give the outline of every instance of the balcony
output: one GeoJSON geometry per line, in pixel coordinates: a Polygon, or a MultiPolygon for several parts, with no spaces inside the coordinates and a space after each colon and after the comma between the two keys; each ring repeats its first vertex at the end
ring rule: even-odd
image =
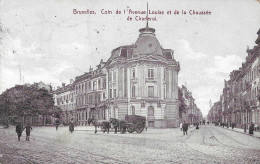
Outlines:
{"type": "Polygon", "coordinates": [[[148,115],[147,120],[155,120],[155,117],[153,116],[149,116],[148,115]]]}
{"type": "Polygon", "coordinates": [[[137,78],[131,78],[131,82],[133,83],[137,83],[137,78]]]}
{"type": "Polygon", "coordinates": [[[153,78],[145,78],[145,83],[156,83],[157,81],[157,79],[153,78]]]}

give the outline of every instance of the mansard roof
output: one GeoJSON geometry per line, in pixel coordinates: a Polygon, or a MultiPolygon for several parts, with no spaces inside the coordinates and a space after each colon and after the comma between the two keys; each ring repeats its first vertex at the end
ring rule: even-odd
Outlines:
{"type": "MultiPolygon", "coordinates": [[[[141,58],[145,56],[153,56],[168,60],[172,60],[176,62],[173,55],[173,50],[169,49],[163,49],[159,42],[154,33],[156,29],[151,28],[147,26],[147,27],[140,29],[140,33],[138,38],[134,44],[130,45],[121,46],[113,50],[111,56],[109,60],[113,60],[117,58],[130,59],[136,59],[141,58]]],[[[107,64],[110,63],[109,61],[107,64]]]]}

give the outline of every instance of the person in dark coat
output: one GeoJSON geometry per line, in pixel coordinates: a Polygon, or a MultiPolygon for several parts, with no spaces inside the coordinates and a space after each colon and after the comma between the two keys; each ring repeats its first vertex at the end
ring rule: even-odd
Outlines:
{"type": "Polygon", "coordinates": [[[252,121],[249,127],[249,134],[255,134],[253,133],[254,129],[254,125],[255,126],[253,122],[252,121]]]}
{"type": "Polygon", "coordinates": [[[26,129],[26,141],[29,141],[30,135],[30,131],[31,133],[32,128],[28,122],[24,129],[26,129]]]}
{"type": "Polygon", "coordinates": [[[99,123],[98,120],[94,119],[93,122],[93,124],[95,128],[95,132],[93,133],[97,133],[97,128],[99,127],[99,123]]]}
{"type": "Polygon", "coordinates": [[[184,121],[183,125],[182,126],[184,136],[186,134],[187,135],[188,128],[188,124],[184,121]]]}
{"type": "Polygon", "coordinates": [[[235,123],[232,122],[232,130],[235,126],[235,123]]]}
{"type": "Polygon", "coordinates": [[[199,123],[197,123],[196,128],[197,129],[199,129],[199,123]]]}
{"type": "Polygon", "coordinates": [[[74,124],[72,120],[69,124],[69,131],[72,133],[74,130],[74,124]]]}
{"type": "Polygon", "coordinates": [[[21,137],[23,131],[22,124],[23,123],[19,122],[16,127],[16,132],[18,136],[18,141],[20,141],[20,137],[21,137]]]}
{"type": "Polygon", "coordinates": [[[58,127],[60,123],[61,122],[57,119],[55,122],[56,128],[57,131],[58,129],[58,127]]]}
{"type": "Polygon", "coordinates": [[[115,130],[115,134],[117,134],[118,127],[119,125],[118,126],[118,121],[116,119],[115,122],[113,126],[114,126],[115,130]]]}

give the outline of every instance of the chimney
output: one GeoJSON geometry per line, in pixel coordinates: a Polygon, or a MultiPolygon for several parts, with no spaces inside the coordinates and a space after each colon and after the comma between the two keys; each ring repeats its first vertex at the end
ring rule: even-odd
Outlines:
{"type": "Polygon", "coordinates": [[[62,87],[65,87],[65,83],[62,83],[62,87]]]}
{"type": "Polygon", "coordinates": [[[73,84],[74,82],[74,80],[72,79],[70,79],[70,84],[73,84]]]}
{"type": "Polygon", "coordinates": [[[89,72],[92,72],[93,70],[93,69],[90,65],[89,72]]]}

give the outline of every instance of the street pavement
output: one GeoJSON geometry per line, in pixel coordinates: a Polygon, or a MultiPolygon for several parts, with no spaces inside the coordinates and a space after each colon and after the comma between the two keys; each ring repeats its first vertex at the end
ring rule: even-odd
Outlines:
{"type": "Polygon", "coordinates": [[[30,141],[25,141],[25,131],[22,136],[21,141],[17,141],[17,137],[14,126],[8,129],[0,129],[0,163],[6,164],[13,163],[148,163],[223,163],[260,163],[260,139],[224,128],[211,125],[202,125],[198,130],[193,127],[189,129],[188,134],[184,136],[179,128],[171,129],[149,129],[139,134],[135,133],[117,134],[112,133],[104,134],[99,130],[97,134],[94,133],[94,127],[82,126],[76,127],[74,132],[70,133],[68,127],[59,127],[58,131],[53,127],[34,127],[31,136],[30,141]]]}

